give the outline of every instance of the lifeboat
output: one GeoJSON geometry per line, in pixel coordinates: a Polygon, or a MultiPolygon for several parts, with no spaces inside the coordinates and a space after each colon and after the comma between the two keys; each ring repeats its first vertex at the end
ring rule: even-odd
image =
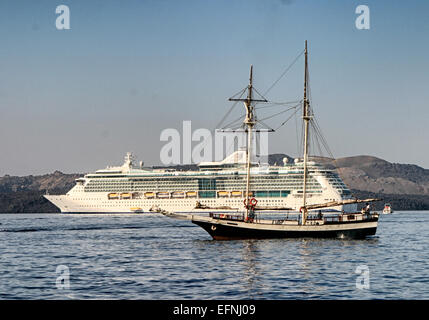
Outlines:
{"type": "Polygon", "coordinates": [[[190,191],[186,192],[186,197],[189,198],[196,198],[197,196],[197,192],[195,191],[190,191]]]}
{"type": "Polygon", "coordinates": [[[132,193],[121,193],[121,199],[130,199],[132,195],[130,194],[132,193]]]}
{"type": "Polygon", "coordinates": [[[108,199],[119,199],[119,195],[116,193],[109,193],[108,195],[108,199]]]}
{"type": "Polygon", "coordinates": [[[153,192],[145,192],[144,195],[145,198],[149,198],[150,199],[155,197],[155,193],[153,192]]]}
{"type": "Polygon", "coordinates": [[[129,209],[132,210],[130,211],[137,213],[143,212],[142,208],[138,207],[133,207],[129,209]]]}
{"type": "Polygon", "coordinates": [[[177,191],[172,193],[172,198],[184,198],[185,196],[185,192],[181,191],[177,191]]]}
{"type": "Polygon", "coordinates": [[[168,192],[158,192],[157,194],[157,198],[170,198],[170,193],[168,192]]]}
{"type": "Polygon", "coordinates": [[[243,194],[242,191],[232,191],[231,194],[232,197],[242,197],[243,194]]]}
{"type": "Polygon", "coordinates": [[[225,198],[225,197],[229,197],[229,192],[225,191],[219,191],[218,193],[218,197],[225,198]]]}

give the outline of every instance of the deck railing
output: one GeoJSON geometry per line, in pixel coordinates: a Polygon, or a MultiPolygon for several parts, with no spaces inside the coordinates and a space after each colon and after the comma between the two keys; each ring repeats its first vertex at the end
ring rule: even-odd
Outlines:
{"type": "Polygon", "coordinates": [[[210,213],[209,216],[212,218],[216,219],[233,220],[240,221],[244,221],[244,216],[240,214],[241,215],[231,214],[214,213],[210,213]]]}

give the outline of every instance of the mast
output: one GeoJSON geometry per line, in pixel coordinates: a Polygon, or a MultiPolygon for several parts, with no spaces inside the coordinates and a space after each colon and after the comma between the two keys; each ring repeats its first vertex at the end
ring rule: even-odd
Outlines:
{"type": "Polygon", "coordinates": [[[230,98],[229,101],[242,101],[246,109],[246,116],[244,122],[246,129],[247,140],[246,157],[247,155],[246,164],[246,169],[247,171],[246,180],[245,213],[244,218],[246,222],[249,215],[250,207],[250,170],[251,166],[252,138],[252,130],[256,123],[256,120],[254,114],[254,106],[251,104],[254,102],[267,102],[267,99],[253,99],[253,65],[250,65],[250,71],[249,84],[247,87],[247,98],[243,99],[236,99],[230,98]]]}
{"type": "Polygon", "coordinates": [[[307,170],[308,154],[309,122],[311,117],[309,111],[309,103],[307,95],[308,79],[308,60],[307,39],[305,42],[305,66],[304,89],[303,110],[304,132],[304,152],[303,159],[304,163],[303,164],[304,168],[303,187],[303,204],[301,212],[302,216],[301,223],[305,225],[307,215],[306,200],[307,175],[308,174],[307,170]]]}
{"type": "Polygon", "coordinates": [[[250,76],[249,81],[247,101],[245,102],[246,112],[246,117],[244,123],[248,126],[246,131],[247,135],[247,164],[246,187],[246,212],[244,217],[246,221],[249,214],[250,192],[250,169],[251,165],[252,137],[252,130],[255,123],[254,121],[253,106],[251,106],[252,97],[253,79],[253,65],[251,65],[250,70],[250,76]]]}

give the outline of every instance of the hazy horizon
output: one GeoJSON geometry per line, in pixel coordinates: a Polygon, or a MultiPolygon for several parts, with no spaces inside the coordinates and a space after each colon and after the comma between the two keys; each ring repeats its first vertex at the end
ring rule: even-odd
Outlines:
{"type": "MultiPolygon", "coordinates": [[[[309,41],[309,64],[312,101],[317,119],[336,158],[364,155],[374,156],[393,163],[415,164],[429,169],[429,152],[426,147],[429,134],[427,101],[429,101],[428,22],[429,3],[416,0],[407,2],[382,0],[370,2],[333,0],[328,2],[293,0],[210,1],[192,0],[184,2],[164,1],[47,1],[42,2],[26,1],[5,1],[0,4],[0,136],[0,175],[36,175],[59,171],[66,173],[83,173],[122,163],[125,152],[131,151],[147,165],[161,165],[160,151],[165,142],[159,141],[163,129],[175,128],[181,131],[183,121],[192,120],[192,128],[214,129],[231,106],[227,99],[247,85],[249,66],[253,64],[256,89],[264,93],[303,49],[305,40],[309,41]],[[370,6],[370,30],[359,30],[355,27],[356,7],[361,4],[370,6]],[[70,7],[70,30],[57,30],[55,9],[60,3],[70,7]]],[[[302,56],[287,75],[267,95],[274,101],[292,101],[302,99],[303,61],[302,56]]],[[[270,154],[283,153],[293,157],[298,156],[295,123],[282,127],[270,139],[270,154]]],[[[288,117],[284,116],[268,124],[276,127],[288,117]]]]}

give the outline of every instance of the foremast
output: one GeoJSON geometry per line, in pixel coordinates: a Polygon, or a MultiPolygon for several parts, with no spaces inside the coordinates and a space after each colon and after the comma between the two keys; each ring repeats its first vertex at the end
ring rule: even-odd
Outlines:
{"type": "Polygon", "coordinates": [[[306,198],[307,180],[308,171],[307,167],[308,159],[309,132],[309,122],[311,118],[309,107],[309,102],[307,94],[308,88],[308,60],[307,39],[305,42],[305,66],[304,87],[303,110],[304,132],[304,141],[303,164],[303,204],[301,210],[301,221],[302,225],[305,225],[307,216],[306,198]]]}
{"type": "Polygon", "coordinates": [[[245,209],[244,220],[247,221],[249,216],[249,211],[252,210],[250,204],[250,175],[252,152],[252,132],[256,122],[254,111],[254,102],[267,102],[267,99],[253,99],[253,65],[250,65],[250,71],[249,84],[247,87],[247,97],[244,99],[240,99],[230,98],[229,101],[243,101],[246,111],[246,116],[243,122],[246,128],[247,141],[246,154],[246,186],[245,205],[245,209]]]}

